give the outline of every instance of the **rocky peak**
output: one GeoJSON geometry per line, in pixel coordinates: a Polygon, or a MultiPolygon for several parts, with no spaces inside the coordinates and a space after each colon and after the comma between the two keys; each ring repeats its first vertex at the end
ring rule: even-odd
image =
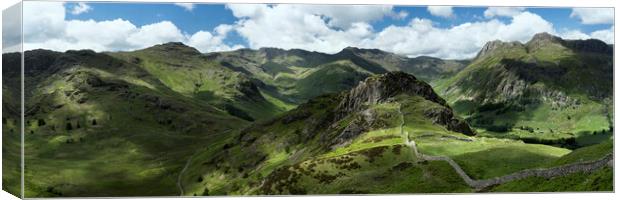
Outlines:
{"type": "Polygon", "coordinates": [[[441,105],[447,106],[446,102],[435,93],[430,85],[422,81],[418,80],[415,76],[402,72],[389,72],[381,75],[369,77],[365,80],[361,82],[347,93],[345,95],[338,107],[338,110],[344,114],[359,111],[363,109],[368,105],[375,104],[387,101],[390,98],[402,94],[416,95],[437,103],[441,105]]]}
{"type": "Polygon", "coordinates": [[[340,51],[342,52],[339,53],[352,53],[357,54],[364,53],[379,54],[383,54],[388,53],[378,49],[367,49],[355,47],[350,47],[352,46],[348,47],[347,47],[340,51]]]}
{"type": "Polygon", "coordinates": [[[270,47],[263,47],[259,49],[258,52],[263,53],[267,59],[272,59],[279,56],[286,56],[288,52],[288,51],[283,49],[270,47]]]}
{"type": "Polygon", "coordinates": [[[562,38],[552,35],[546,32],[542,32],[534,35],[530,41],[527,43],[540,42],[561,42],[562,40],[562,38]]]}
{"type": "Polygon", "coordinates": [[[489,54],[497,50],[506,49],[506,48],[523,47],[522,43],[516,41],[512,42],[505,42],[498,40],[493,40],[495,41],[490,41],[485,44],[479,52],[475,58],[479,58],[489,54]]]}
{"type": "Polygon", "coordinates": [[[169,43],[159,44],[148,48],[145,50],[150,50],[157,51],[165,53],[177,54],[188,55],[200,55],[201,53],[196,49],[192,47],[188,46],[181,42],[167,42],[169,43]]]}

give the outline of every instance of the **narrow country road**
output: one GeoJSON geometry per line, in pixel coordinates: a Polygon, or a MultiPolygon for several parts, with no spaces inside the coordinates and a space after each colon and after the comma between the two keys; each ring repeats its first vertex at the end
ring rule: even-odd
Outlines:
{"type": "Polygon", "coordinates": [[[477,180],[473,179],[452,159],[446,156],[437,156],[427,155],[419,152],[415,142],[409,138],[409,133],[403,129],[405,123],[404,116],[401,110],[401,105],[399,102],[398,111],[401,117],[400,134],[405,137],[405,144],[410,147],[418,159],[429,161],[444,161],[449,163],[450,165],[463,180],[471,187],[479,191],[480,191],[491,186],[502,184],[508,182],[526,178],[533,176],[548,178],[556,177],[578,172],[592,172],[605,166],[613,166],[613,154],[609,154],[600,159],[592,161],[582,162],[569,164],[556,167],[541,169],[526,169],[503,176],[486,179],[477,180]]]}

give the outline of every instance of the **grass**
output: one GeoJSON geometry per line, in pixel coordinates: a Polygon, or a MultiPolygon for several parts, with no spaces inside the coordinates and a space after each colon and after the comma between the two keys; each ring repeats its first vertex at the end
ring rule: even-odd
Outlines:
{"type": "Polygon", "coordinates": [[[532,177],[503,184],[495,187],[490,190],[490,192],[580,192],[603,191],[613,191],[613,169],[609,167],[605,167],[589,174],[581,172],[549,179],[538,177],[532,177]]]}
{"type": "Polygon", "coordinates": [[[235,128],[232,124],[245,124],[245,122],[229,116],[216,108],[198,103],[192,99],[180,97],[171,98],[175,93],[155,84],[154,88],[126,81],[127,77],[121,78],[108,76],[100,70],[83,69],[71,72],[78,75],[73,80],[58,79],[41,93],[32,99],[42,100],[38,105],[63,105],[44,114],[40,113],[27,117],[25,156],[26,197],[81,196],[163,196],[175,195],[179,192],[175,185],[176,179],[187,158],[198,148],[213,142],[211,138],[216,133],[235,128]],[[77,85],[82,78],[99,77],[105,82],[126,85],[128,94],[135,94],[134,98],[120,95],[114,91],[81,85],[77,85]],[[72,95],[65,95],[65,91],[78,91],[89,98],[82,103],[76,102],[72,95]],[[166,102],[171,108],[159,108],[157,102],[166,102]],[[149,101],[145,96],[155,96],[159,99],[156,103],[149,101]],[[39,126],[37,120],[45,119],[45,125],[39,126]],[[185,109],[184,113],[180,114],[172,109],[185,109]],[[96,119],[97,123],[93,124],[92,119],[96,119]],[[67,124],[71,124],[71,130],[67,124]]]}
{"type": "Polygon", "coordinates": [[[505,139],[483,138],[474,138],[469,142],[447,138],[444,138],[439,134],[432,136],[426,136],[416,140],[419,147],[420,152],[432,155],[441,155],[451,157],[474,179],[485,179],[505,175],[525,169],[540,167],[546,162],[550,162],[564,155],[568,154],[570,150],[545,145],[527,144],[517,141],[505,139]]]}

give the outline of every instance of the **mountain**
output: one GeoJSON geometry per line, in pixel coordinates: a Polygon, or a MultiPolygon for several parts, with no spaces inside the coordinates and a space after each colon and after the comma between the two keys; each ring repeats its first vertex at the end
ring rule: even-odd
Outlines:
{"type": "Polygon", "coordinates": [[[233,115],[248,121],[269,118],[288,109],[281,102],[270,96],[258,87],[259,82],[255,82],[252,77],[225,67],[213,61],[193,48],[180,43],[175,42],[158,45],[145,49],[129,52],[121,52],[107,53],[111,56],[136,65],[142,68],[172,90],[189,98],[213,105],[233,115]]]}
{"type": "MultiPolygon", "coordinates": [[[[571,153],[568,149],[544,145],[529,144],[519,141],[476,136],[476,132],[463,120],[456,116],[445,100],[435,93],[431,86],[411,75],[401,72],[389,72],[384,74],[370,76],[349,91],[316,97],[272,120],[254,124],[238,132],[235,137],[197,153],[188,162],[188,168],[180,179],[184,195],[237,195],[294,194],[357,194],[459,192],[473,192],[481,189],[471,185],[463,176],[483,183],[500,179],[496,177],[523,173],[532,168],[548,168],[567,163],[574,163],[576,157],[586,162],[599,159],[612,150],[607,142],[571,153]]],[[[590,185],[607,184],[611,179],[610,167],[600,166],[593,168],[600,180],[590,185]]],[[[488,186],[482,189],[492,189],[515,188],[513,182],[488,186]]],[[[590,176],[574,175],[576,179],[583,180],[590,176]]],[[[581,182],[565,183],[570,187],[581,182]]]]}
{"type": "Polygon", "coordinates": [[[300,104],[311,98],[327,93],[339,92],[350,89],[365,78],[375,74],[380,74],[392,71],[402,71],[413,74],[428,82],[447,77],[457,72],[465,66],[467,61],[442,60],[437,58],[427,57],[410,58],[376,49],[363,49],[352,47],[348,47],[335,54],[328,54],[297,49],[286,50],[274,48],[262,48],[257,50],[243,49],[227,52],[210,53],[206,55],[209,59],[218,61],[221,65],[255,78],[260,82],[259,87],[264,89],[283,101],[295,104],[300,104]]]}
{"type": "MultiPolygon", "coordinates": [[[[70,51],[62,53],[45,50],[32,50],[24,53],[25,111],[25,125],[24,136],[25,158],[26,196],[101,196],[168,195],[176,192],[173,175],[167,172],[184,164],[184,158],[201,146],[225,137],[218,133],[244,125],[248,123],[218,108],[179,94],[162,83],[158,77],[154,76],[137,64],[123,61],[104,53],[96,53],[90,50],[70,51]],[[154,182],[147,185],[145,181],[154,182]]],[[[18,94],[13,89],[19,87],[20,54],[4,54],[3,59],[3,94],[13,98],[3,98],[3,120],[7,122],[3,128],[4,147],[9,148],[14,143],[19,144],[20,137],[17,131],[19,114],[13,114],[13,110],[19,111],[18,94]]]]}
{"type": "Polygon", "coordinates": [[[407,73],[416,75],[418,78],[427,82],[432,82],[442,78],[449,77],[463,69],[470,62],[467,60],[447,60],[426,56],[421,56],[413,58],[410,58],[400,55],[375,49],[363,49],[352,47],[347,47],[340,54],[348,54],[360,57],[373,63],[375,63],[389,71],[402,71],[407,73]]]}
{"type": "MultiPolygon", "coordinates": [[[[192,162],[182,179],[186,195],[263,194],[289,194],[355,192],[356,185],[372,180],[372,176],[395,172],[388,177],[381,177],[382,182],[389,182],[390,178],[406,174],[409,167],[413,170],[428,170],[438,163],[434,163],[427,166],[414,166],[411,156],[411,152],[403,142],[404,136],[401,129],[404,123],[413,123],[416,131],[436,132],[457,137],[464,137],[475,134],[465,122],[455,116],[442,98],[438,96],[428,84],[402,72],[390,72],[385,74],[370,76],[351,90],[340,93],[319,96],[276,118],[266,122],[255,124],[239,132],[235,138],[197,154],[192,158],[192,162]],[[336,186],[334,180],[345,180],[344,185],[336,186]],[[313,184],[326,185],[316,189],[313,184]],[[222,176],[227,181],[222,183],[222,176]],[[327,189],[327,185],[335,187],[327,189]]],[[[422,182],[417,184],[446,184],[444,178],[439,175],[426,182],[422,182]]],[[[387,191],[391,185],[376,186],[374,192],[387,191]]],[[[455,182],[453,187],[463,189],[455,179],[447,182],[455,182]]],[[[454,175],[453,171],[445,169],[447,176],[454,175]]],[[[392,185],[404,180],[396,180],[392,185]]]]}
{"type": "Polygon", "coordinates": [[[558,142],[570,146],[591,144],[586,140],[609,137],[612,128],[613,68],[613,47],[598,40],[567,40],[545,33],[538,33],[528,43],[492,41],[486,44],[468,66],[454,76],[438,85],[437,89],[450,103],[461,116],[466,118],[474,127],[485,129],[491,136],[512,137],[525,139],[548,140],[543,142],[558,142]],[[591,136],[597,132],[607,136],[591,136]],[[575,139],[583,141],[576,141],[583,144],[575,144],[575,139]]]}

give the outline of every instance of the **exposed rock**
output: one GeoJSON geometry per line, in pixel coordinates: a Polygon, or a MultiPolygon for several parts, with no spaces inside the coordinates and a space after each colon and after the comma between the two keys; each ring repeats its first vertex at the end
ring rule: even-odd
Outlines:
{"type": "Polygon", "coordinates": [[[288,124],[296,121],[303,120],[311,116],[312,114],[311,112],[303,110],[300,111],[291,113],[292,114],[287,115],[282,118],[282,123],[284,124],[288,124]]]}
{"type": "Polygon", "coordinates": [[[265,99],[260,92],[260,91],[256,85],[254,84],[252,80],[245,78],[243,78],[243,79],[237,82],[234,86],[236,90],[240,92],[240,96],[236,97],[242,99],[256,102],[265,101],[265,99]]]}
{"type": "Polygon", "coordinates": [[[379,76],[370,77],[348,92],[344,97],[337,109],[339,113],[338,116],[341,117],[350,113],[360,111],[364,109],[369,105],[381,103],[391,98],[400,94],[405,94],[421,96],[425,99],[439,104],[445,106],[447,106],[446,102],[434,92],[431,86],[424,82],[416,79],[413,75],[407,74],[403,72],[390,72],[379,76]]]}
{"type": "Polygon", "coordinates": [[[442,107],[440,108],[434,108],[428,109],[424,111],[424,115],[429,118],[433,120],[433,123],[443,125],[450,131],[459,132],[468,135],[475,135],[475,133],[469,126],[466,122],[455,117],[452,110],[446,107],[442,107]]]}
{"type": "Polygon", "coordinates": [[[373,125],[375,121],[375,115],[376,113],[369,109],[362,112],[360,112],[360,116],[355,119],[351,122],[349,124],[332,142],[332,148],[346,145],[350,143],[353,138],[355,138],[365,132],[369,131],[373,125]]]}
{"type": "Polygon", "coordinates": [[[196,49],[192,47],[188,46],[183,43],[179,42],[170,42],[168,43],[160,44],[146,49],[146,50],[150,50],[157,51],[170,54],[182,56],[180,55],[200,55],[201,53],[196,49]]]}
{"type": "Polygon", "coordinates": [[[474,59],[474,60],[485,56],[488,55],[497,50],[503,50],[517,47],[518,48],[523,48],[525,47],[522,43],[518,42],[504,42],[499,40],[495,40],[486,43],[479,52],[474,59]]]}

